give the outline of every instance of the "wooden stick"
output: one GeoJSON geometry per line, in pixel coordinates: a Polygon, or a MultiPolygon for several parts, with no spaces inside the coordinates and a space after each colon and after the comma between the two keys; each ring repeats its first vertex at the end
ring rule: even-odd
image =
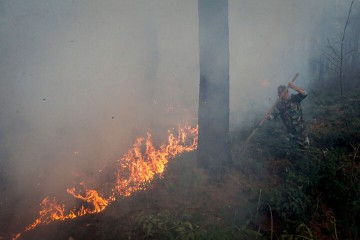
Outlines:
{"type": "Polygon", "coordinates": [[[270,213],[271,221],[271,238],[270,239],[272,240],[273,238],[273,217],[272,210],[270,204],[268,204],[270,213]]]}

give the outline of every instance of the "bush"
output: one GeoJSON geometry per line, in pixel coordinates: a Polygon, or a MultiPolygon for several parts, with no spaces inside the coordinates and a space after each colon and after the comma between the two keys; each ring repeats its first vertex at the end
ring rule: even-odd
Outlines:
{"type": "Polygon", "coordinates": [[[179,218],[172,216],[167,212],[155,214],[143,215],[139,217],[137,227],[137,238],[146,239],[178,239],[183,240],[190,239],[199,239],[205,237],[206,231],[202,228],[200,226],[194,225],[189,221],[185,217],[179,218]]]}

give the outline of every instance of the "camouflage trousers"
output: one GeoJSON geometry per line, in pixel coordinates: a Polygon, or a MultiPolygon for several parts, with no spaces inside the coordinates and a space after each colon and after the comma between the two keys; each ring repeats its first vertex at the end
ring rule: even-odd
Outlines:
{"type": "Polygon", "coordinates": [[[309,139],[306,133],[302,132],[303,133],[292,134],[294,133],[289,133],[289,140],[293,143],[297,145],[300,149],[308,149],[310,144],[309,139]]]}

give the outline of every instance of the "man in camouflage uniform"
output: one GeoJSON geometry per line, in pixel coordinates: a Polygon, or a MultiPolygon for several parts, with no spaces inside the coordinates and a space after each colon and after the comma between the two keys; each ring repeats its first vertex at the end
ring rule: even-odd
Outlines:
{"type": "Polygon", "coordinates": [[[307,95],[305,90],[301,88],[296,86],[291,82],[289,82],[288,87],[282,85],[278,87],[278,92],[279,100],[273,113],[267,113],[267,118],[272,119],[280,116],[286,128],[289,133],[289,137],[291,141],[295,143],[302,149],[307,149],[309,146],[309,140],[307,135],[305,131],[306,127],[305,120],[304,122],[301,106],[300,104],[302,100],[306,98],[307,95]],[[298,93],[289,95],[288,88],[295,90],[298,93]]]}

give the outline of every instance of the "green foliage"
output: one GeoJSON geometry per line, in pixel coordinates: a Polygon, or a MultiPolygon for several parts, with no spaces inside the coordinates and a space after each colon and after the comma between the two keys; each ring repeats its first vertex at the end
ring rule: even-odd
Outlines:
{"type": "Polygon", "coordinates": [[[245,224],[239,227],[234,226],[230,226],[225,228],[219,228],[215,226],[210,230],[209,229],[208,233],[204,239],[209,240],[263,240],[267,239],[264,235],[252,229],[248,228],[247,224],[245,224]]]}
{"type": "MultiPolygon", "coordinates": [[[[277,187],[266,191],[265,197],[266,201],[270,204],[274,212],[276,219],[281,222],[289,228],[295,228],[297,223],[305,221],[310,217],[312,209],[311,204],[311,198],[310,194],[313,187],[317,183],[318,164],[309,155],[299,151],[296,148],[288,151],[286,156],[288,163],[279,165],[282,170],[282,174],[277,187]]],[[[263,207],[267,209],[267,206],[263,207]]]]}
{"type": "MultiPolygon", "coordinates": [[[[358,162],[354,160],[356,157],[356,148],[352,151],[348,148],[338,148],[330,150],[324,151],[314,149],[309,153],[290,152],[287,156],[291,163],[285,166],[284,173],[276,188],[269,189],[264,197],[270,204],[273,210],[275,218],[278,224],[281,224],[282,229],[286,229],[288,233],[282,235],[282,239],[314,239],[310,235],[306,236],[303,235],[299,236],[297,225],[301,222],[308,223],[314,221],[321,222],[326,230],[328,235],[333,236],[340,234],[342,237],[357,236],[360,231],[359,225],[360,215],[360,167],[358,162]],[[319,203],[327,207],[327,212],[319,209],[319,203]],[[323,215],[330,211],[333,216],[325,218],[323,215]]],[[[309,227],[308,232],[312,232],[309,227]]],[[[305,229],[304,224],[302,228],[305,229]]]]}
{"type": "Polygon", "coordinates": [[[298,225],[294,234],[288,234],[285,230],[280,236],[280,240],[314,240],[313,234],[311,230],[306,224],[302,223],[298,225]]]}
{"type": "Polygon", "coordinates": [[[194,224],[190,221],[189,216],[178,217],[170,215],[171,214],[167,212],[157,214],[143,215],[139,217],[136,232],[135,239],[158,239],[189,240],[193,239],[200,240],[263,240],[267,239],[259,232],[251,229],[245,224],[238,226],[219,227],[216,223],[206,227],[194,224]]]}
{"type": "Polygon", "coordinates": [[[151,214],[141,216],[138,220],[138,236],[142,239],[177,239],[181,240],[192,239],[200,239],[204,237],[206,233],[204,229],[197,225],[193,225],[190,221],[186,220],[186,218],[177,218],[172,216],[167,212],[159,213],[155,215],[151,214]]]}
{"type": "Polygon", "coordinates": [[[286,231],[280,235],[280,240],[314,240],[313,234],[311,230],[308,226],[303,223],[301,223],[296,229],[296,230],[295,234],[290,234],[286,233],[286,231]]]}
{"type": "Polygon", "coordinates": [[[339,150],[330,151],[325,155],[323,161],[321,161],[321,166],[319,174],[319,179],[318,190],[327,194],[322,194],[322,198],[325,203],[332,208],[340,223],[345,226],[355,227],[359,231],[357,224],[360,218],[360,168],[358,163],[349,158],[350,153],[344,149],[337,149],[339,150]]]}

